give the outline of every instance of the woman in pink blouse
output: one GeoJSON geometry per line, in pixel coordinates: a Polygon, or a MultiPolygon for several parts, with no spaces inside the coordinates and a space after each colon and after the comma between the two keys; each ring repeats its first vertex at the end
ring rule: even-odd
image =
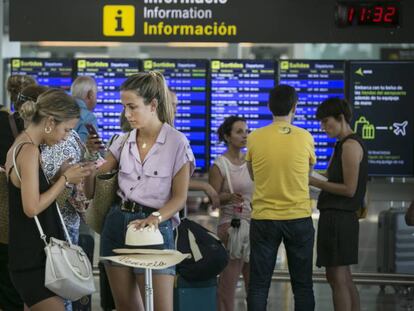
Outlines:
{"type": "MultiPolygon", "coordinates": [[[[128,79],[121,85],[121,100],[124,107],[125,115],[133,130],[114,141],[106,158],[106,162],[99,169],[99,173],[119,169],[118,179],[119,187],[118,194],[119,202],[112,207],[106,217],[101,237],[101,256],[114,256],[112,249],[124,247],[125,235],[128,226],[133,225],[138,229],[147,226],[158,227],[163,235],[165,249],[174,249],[173,229],[179,222],[178,211],[185,205],[189,180],[195,166],[193,154],[185,135],[172,128],[173,113],[172,106],[167,103],[167,89],[164,77],[159,72],[137,73],[128,79]]],[[[117,310],[143,310],[142,300],[144,296],[144,270],[121,266],[105,261],[105,268],[109,279],[117,310]]],[[[173,311],[173,291],[175,267],[162,270],[153,270],[154,302],[155,310],[173,311]]]]}

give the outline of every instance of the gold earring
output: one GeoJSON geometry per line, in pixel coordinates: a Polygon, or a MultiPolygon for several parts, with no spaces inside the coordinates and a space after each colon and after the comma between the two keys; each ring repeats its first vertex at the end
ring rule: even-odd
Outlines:
{"type": "Polygon", "coordinates": [[[52,130],[50,126],[48,128],[47,126],[44,130],[46,134],[50,134],[52,130]]]}

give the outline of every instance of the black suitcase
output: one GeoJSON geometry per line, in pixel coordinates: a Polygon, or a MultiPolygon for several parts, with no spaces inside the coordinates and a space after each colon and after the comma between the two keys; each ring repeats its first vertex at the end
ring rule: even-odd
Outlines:
{"type": "MultiPolygon", "coordinates": [[[[91,263],[93,263],[94,243],[94,239],[92,235],[87,233],[85,234],[80,234],[79,236],[79,240],[78,245],[82,247],[89,259],[91,263]]],[[[72,307],[73,311],[90,311],[92,310],[91,301],[92,297],[93,296],[89,295],[88,296],[84,296],[80,299],[79,300],[72,303],[72,307]]]]}
{"type": "Polygon", "coordinates": [[[100,286],[100,294],[101,306],[102,310],[106,311],[110,311],[114,309],[115,309],[115,305],[110,286],[108,278],[103,263],[99,263],[99,272],[100,280],[99,278],[100,286]]]}
{"type": "Polygon", "coordinates": [[[392,208],[379,213],[378,224],[377,257],[377,264],[378,272],[387,273],[414,274],[414,227],[407,226],[404,220],[406,209],[402,208],[392,208]]]}

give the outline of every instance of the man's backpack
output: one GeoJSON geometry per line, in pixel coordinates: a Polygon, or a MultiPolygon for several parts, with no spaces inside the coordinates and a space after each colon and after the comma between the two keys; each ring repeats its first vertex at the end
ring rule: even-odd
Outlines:
{"type": "Polygon", "coordinates": [[[188,281],[204,281],[215,277],[227,266],[228,260],[228,254],[224,246],[216,235],[195,222],[186,218],[184,218],[176,229],[176,237],[175,241],[177,250],[183,253],[191,253],[191,258],[186,259],[176,266],[177,272],[178,274],[188,281]]]}

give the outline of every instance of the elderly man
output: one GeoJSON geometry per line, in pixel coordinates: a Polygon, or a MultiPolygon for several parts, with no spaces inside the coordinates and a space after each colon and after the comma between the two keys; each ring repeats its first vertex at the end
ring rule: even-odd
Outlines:
{"type": "Polygon", "coordinates": [[[97,131],[97,121],[96,116],[92,113],[95,107],[97,102],[97,86],[95,81],[92,77],[86,76],[80,76],[73,81],[71,88],[71,94],[76,100],[81,110],[80,119],[75,129],[75,130],[79,135],[81,139],[84,144],[86,142],[89,134],[85,125],[88,124],[92,124],[97,131]]]}

